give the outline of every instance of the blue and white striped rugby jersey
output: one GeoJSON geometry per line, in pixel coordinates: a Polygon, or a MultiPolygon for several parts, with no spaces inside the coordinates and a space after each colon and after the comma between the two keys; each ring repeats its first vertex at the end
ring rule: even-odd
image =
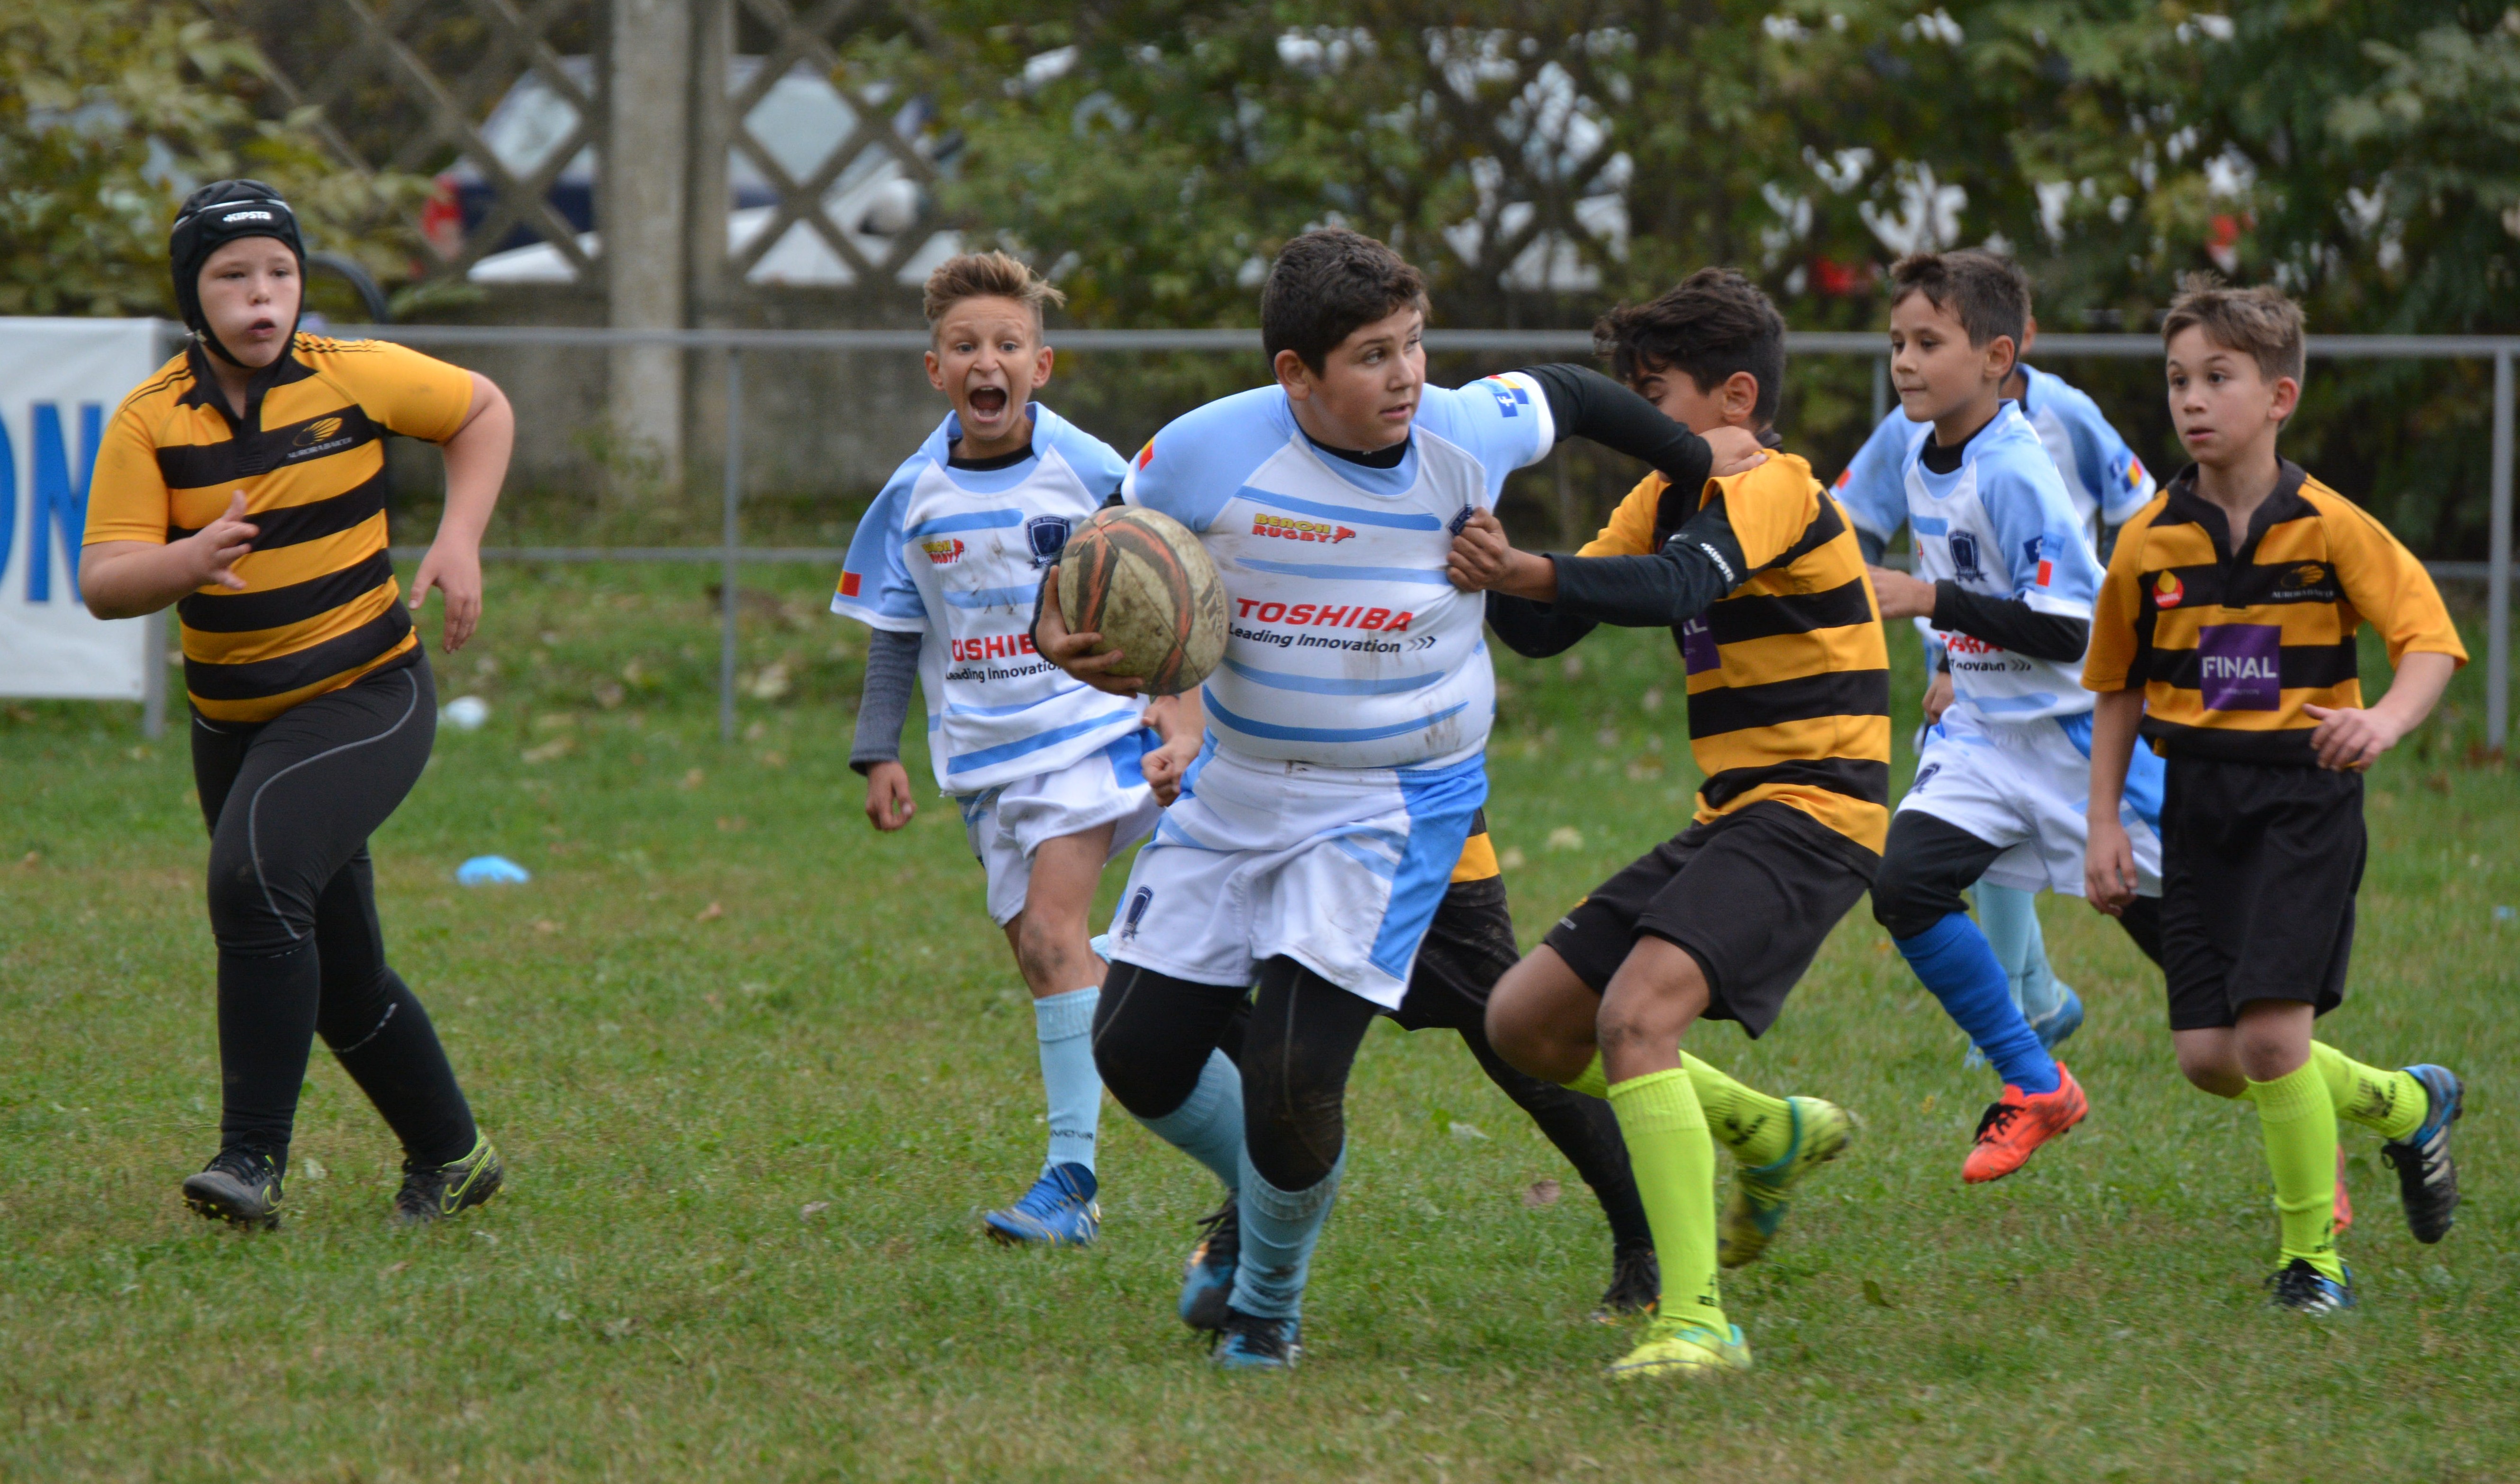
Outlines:
{"type": "Polygon", "coordinates": [[[949,794],[972,794],[1014,780],[1065,768],[1141,726],[1144,700],[1105,695],[1066,676],[1034,652],[1028,636],[1038,588],[1075,524],[1090,517],[1123,480],[1128,468],[1117,452],[1036,403],[1031,405],[1033,457],[1005,468],[980,471],[948,466],[960,422],[950,415],[888,481],[856,527],[831,609],[878,628],[922,635],[920,668],[932,763],[939,785],[949,794]]]}
{"type": "MultiPolygon", "coordinates": [[[[2091,619],[2101,574],[2097,558],[2048,450],[2014,402],[2001,403],[1996,417],[1964,445],[1958,470],[1942,475],[1923,467],[1921,437],[1910,451],[1905,467],[1906,514],[1917,550],[1916,575],[1928,581],[1950,580],[1969,591],[2026,603],[2035,612],[2091,619]]],[[[1947,648],[1957,705],[1981,722],[2014,722],[2083,713],[2094,703],[2080,682],[2081,658],[2066,662],[2034,659],[1963,634],[1929,629],[1927,641],[1947,648]]]]}
{"type": "Polygon", "coordinates": [[[1492,508],[1508,474],[1551,450],[1555,434],[1544,390],[1528,376],[1507,373],[1456,389],[1423,387],[1404,458],[1391,470],[1364,467],[1323,452],[1302,433],[1283,389],[1271,384],[1210,403],[1163,427],[1135,460],[1123,498],[1174,517],[1201,536],[1229,595],[1230,634],[1222,664],[1202,688],[1208,725],[1220,746],[1246,756],[1346,768],[1440,766],[1478,756],[1494,719],[1494,681],[1482,634],[1484,596],[1456,591],[1444,573],[1452,540],[1474,510],[1492,508]]]}
{"type": "MultiPolygon", "coordinates": [[[[2117,526],[2134,517],[2157,493],[2154,479],[2090,396],[2058,377],[2024,364],[2026,393],[2019,405],[2059,472],[2078,517],[2095,540],[2099,522],[2117,526]]],[[[1893,537],[1907,517],[1903,473],[1907,461],[1931,428],[1894,411],[1881,423],[1840,475],[1833,490],[1863,530],[1885,543],[1893,537]]]]}

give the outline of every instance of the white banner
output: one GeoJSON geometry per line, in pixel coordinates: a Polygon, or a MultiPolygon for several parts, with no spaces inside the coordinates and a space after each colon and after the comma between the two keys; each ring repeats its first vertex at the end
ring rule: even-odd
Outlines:
{"type": "Polygon", "coordinates": [[[0,317],[0,696],[132,700],[145,699],[150,662],[147,620],[100,621],[88,613],[77,596],[76,577],[90,480],[105,427],[125,394],[149,376],[160,361],[158,321],[0,317]]]}

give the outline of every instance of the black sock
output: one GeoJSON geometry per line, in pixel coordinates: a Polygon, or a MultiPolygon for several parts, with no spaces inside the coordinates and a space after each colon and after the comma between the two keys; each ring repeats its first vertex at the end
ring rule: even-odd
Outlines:
{"type": "Polygon", "coordinates": [[[1652,1237],[1614,1112],[1606,1102],[1584,1096],[1514,1069],[1498,1055],[1478,1027],[1459,1028],[1470,1052],[1494,1084],[1527,1113],[1593,1190],[1609,1225],[1616,1252],[1652,1248],[1652,1237]]]}
{"type": "Polygon", "coordinates": [[[357,991],[326,992],[319,1028],[342,1068],[354,1079],[395,1134],[409,1158],[424,1164],[444,1165],[470,1154],[477,1140],[477,1127],[426,1010],[389,967],[357,991]]]}
{"type": "Polygon", "coordinates": [[[278,956],[245,956],[223,951],[218,956],[216,1014],[222,1078],[221,1148],[249,1146],[285,1167],[314,1032],[321,994],[318,955],[311,940],[294,950],[278,956]]]}

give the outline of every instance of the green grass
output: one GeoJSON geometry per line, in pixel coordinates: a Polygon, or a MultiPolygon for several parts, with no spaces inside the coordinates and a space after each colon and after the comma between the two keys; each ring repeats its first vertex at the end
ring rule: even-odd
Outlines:
{"type": "MultiPolygon", "coordinates": [[[[2444,1059],[2470,1078],[2460,1225],[2438,1248],[2411,1243],[2370,1136],[2350,1136],[2361,1313],[2316,1325],[2260,1306],[2274,1230],[2253,1120],[2177,1080],[2149,966],[2079,902],[2045,899],[2050,950],[2092,1010],[2073,1056],[2093,1118],[2011,1181],[1963,1190],[1957,1169],[1990,1083],[1859,908],[1763,1042],[1710,1025],[1691,1047],[1762,1086],[1828,1095],[1865,1119],[1860,1144],[1814,1186],[1771,1259],[1727,1283],[1760,1369],[1704,1390],[1611,1390],[1598,1374],[1622,1338],[1583,1321],[1608,1268],[1603,1225],[1572,1175],[1448,1036],[1373,1032],[1351,1093],[1352,1170],[1314,1274],[1304,1369],[1289,1378],[1220,1378],[1170,1310],[1192,1218],[1213,1201],[1205,1177],[1107,1107],[1103,1242],[1078,1254],[1008,1253],[981,1240],[973,1214],[1019,1192],[1042,1138],[1030,1014],[949,809],[931,799],[903,837],[874,837],[844,759],[859,633],[819,613],[818,575],[792,572],[746,606],[744,742],[715,742],[706,578],[679,570],[496,570],[482,643],[440,668],[443,695],[481,693],[498,709],[479,734],[444,733],[422,787],[377,840],[381,899],[397,965],[430,1006],[513,1182],[488,1209],[417,1236],[384,1225],[396,1155],[381,1124],[319,1051],[301,1115],[285,1230],[257,1237],[209,1227],[179,1206],[174,1186],[214,1147],[217,1088],[200,829],[180,734],[141,747],[127,707],[0,706],[0,1479],[1602,1478],[1924,1479],[2507,1478],[2520,1452],[2512,1135],[2499,1103],[2520,1050],[2510,1010],[2520,883],[2512,774],[2461,763],[2480,681],[2463,674],[2454,717],[2378,770],[2355,980],[2326,1033],[2367,1060],[2444,1059]],[[454,864],[495,850],[536,872],[529,887],[461,890],[454,864]],[[1524,1203],[1543,1177],[1571,1186],[1554,1206],[1524,1203]]],[[[1491,812],[1526,933],[1682,820],[1692,782],[1667,639],[1609,635],[1571,664],[1508,661],[1491,812]]]]}

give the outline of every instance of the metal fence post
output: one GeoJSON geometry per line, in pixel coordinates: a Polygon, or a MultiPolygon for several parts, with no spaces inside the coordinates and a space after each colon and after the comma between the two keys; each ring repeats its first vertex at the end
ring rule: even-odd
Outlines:
{"type": "Polygon", "coordinates": [[[1887,417],[1889,396],[1889,357],[1885,354],[1872,361],[1871,389],[1871,426],[1876,427],[1887,417]]]}
{"type": "Polygon", "coordinates": [[[719,687],[719,714],[721,741],[732,742],[736,736],[737,636],[739,609],[738,572],[739,514],[742,475],[742,364],[741,348],[730,347],[727,353],[726,382],[726,440],[722,526],[722,628],[719,687]]]}
{"type": "Polygon", "coordinates": [[[146,740],[156,741],[164,733],[168,701],[167,622],[165,608],[145,617],[142,642],[144,649],[142,735],[146,740]]]}
{"type": "Polygon", "coordinates": [[[2505,746],[2508,724],[2509,681],[2510,564],[2512,558],[2515,393],[2513,350],[2504,347],[2496,353],[2491,490],[2487,698],[2487,744],[2498,752],[2505,746]]]}

